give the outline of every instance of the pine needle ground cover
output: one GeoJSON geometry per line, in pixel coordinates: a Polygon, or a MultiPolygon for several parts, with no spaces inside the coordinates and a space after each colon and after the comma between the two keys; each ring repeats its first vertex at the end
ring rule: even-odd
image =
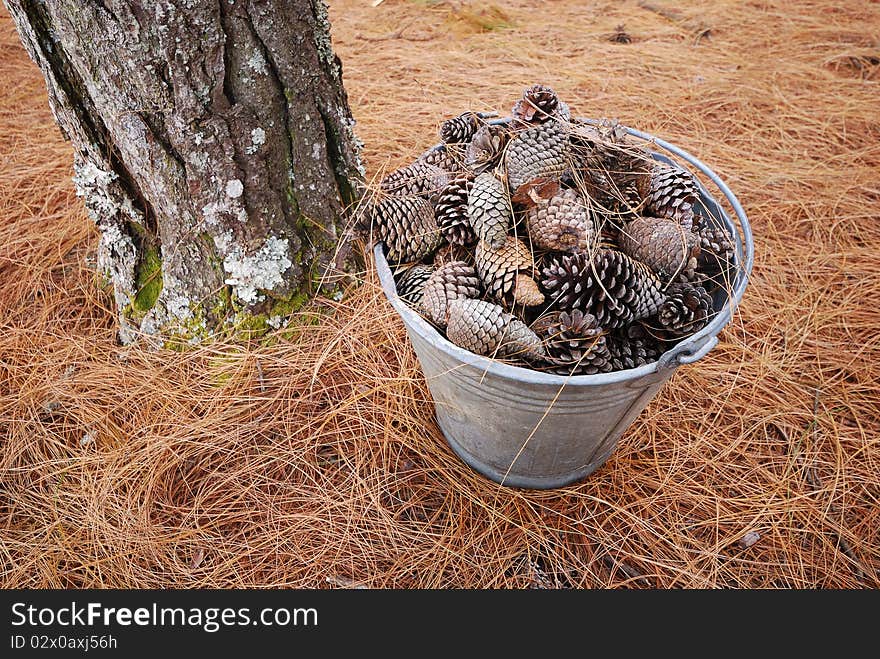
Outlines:
{"type": "Polygon", "coordinates": [[[577,486],[537,492],[501,488],[465,467],[446,446],[433,420],[433,407],[402,327],[369,268],[362,287],[341,302],[319,299],[293,317],[275,338],[244,345],[214,343],[183,352],[150,352],[116,345],[111,297],[102,290],[93,257],[97,236],[71,186],[71,153],[52,122],[41,77],[21,47],[6,13],[0,19],[0,55],[6,83],[0,90],[0,519],[3,587],[346,587],[875,588],[880,586],[880,340],[880,221],[880,119],[877,115],[880,5],[824,2],[554,3],[554,12],[535,12],[533,3],[331,2],[333,33],[372,177],[377,181],[430,146],[424,136],[436,134],[438,102],[449,106],[449,116],[468,108],[507,108],[510,91],[542,79],[585,114],[595,111],[669,140],[710,163],[741,199],[755,230],[756,264],[743,304],[708,358],[678,372],[634,424],[604,467],[577,486]]]}

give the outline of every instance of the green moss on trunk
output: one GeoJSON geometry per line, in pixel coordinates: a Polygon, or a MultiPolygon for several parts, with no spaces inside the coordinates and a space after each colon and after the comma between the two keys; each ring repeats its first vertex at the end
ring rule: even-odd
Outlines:
{"type": "Polygon", "coordinates": [[[173,329],[166,328],[165,333],[169,336],[164,347],[178,351],[214,340],[229,341],[258,339],[280,328],[281,322],[300,310],[312,297],[308,292],[300,291],[287,297],[269,298],[256,310],[237,309],[227,289],[215,298],[209,310],[199,307],[192,309],[192,317],[173,329]],[[212,327],[221,329],[208,329],[212,327]]]}
{"type": "Polygon", "coordinates": [[[153,308],[161,292],[163,285],[161,257],[157,248],[149,248],[144,252],[143,257],[136,267],[136,283],[137,289],[132,305],[135,311],[145,313],[153,308]]]}

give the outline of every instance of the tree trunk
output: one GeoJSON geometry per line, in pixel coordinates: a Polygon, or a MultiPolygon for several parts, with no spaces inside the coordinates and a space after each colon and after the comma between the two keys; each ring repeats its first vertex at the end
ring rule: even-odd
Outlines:
{"type": "Polygon", "coordinates": [[[63,133],[74,144],[74,185],[101,231],[98,263],[111,279],[119,315],[121,341],[129,343],[141,332],[157,337],[195,340],[233,329],[273,326],[314,292],[317,281],[334,265],[340,267],[339,241],[344,231],[344,208],[355,201],[364,175],[338,60],[331,48],[325,0],[5,0],[26,48],[45,76],[51,108],[63,133]]]}

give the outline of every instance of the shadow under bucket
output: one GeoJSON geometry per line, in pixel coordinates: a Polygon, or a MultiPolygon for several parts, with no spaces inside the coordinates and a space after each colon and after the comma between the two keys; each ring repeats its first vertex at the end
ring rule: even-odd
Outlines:
{"type": "MultiPolygon", "coordinates": [[[[578,482],[600,467],[611,455],[619,439],[680,365],[694,363],[706,355],[718,342],[717,334],[731,320],[733,308],[741,301],[752,265],[754,248],[750,224],[737,198],[717,175],[695,157],[667,142],[630,128],[627,132],[681,158],[708,177],[726,198],[735,214],[740,229],[701,184],[701,199],[694,210],[725,228],[736,240],[736,265],[729,291],[719,291],[714,295],[715,316],[705,328],[668,349],[656,362],[633,369],[592,375],[560,376],[511,365],[466,351],[447,340],[425,319],[398,297],[392,272],[380,244],[374,247],[375,264],[384,292],[403,321],[432,395],[438,424],[452,450],[474,470],[505,486],[535,489],[551,489],[578,482]]],[[[680,167],[664,153],[652,152],[654,158],[680,167]]]]}

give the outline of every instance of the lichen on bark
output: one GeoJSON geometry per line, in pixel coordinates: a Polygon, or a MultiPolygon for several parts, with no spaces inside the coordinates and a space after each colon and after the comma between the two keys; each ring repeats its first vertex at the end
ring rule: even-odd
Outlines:
{"type": "Polygon", "coordinates": [[[345,209],[360,196],[364,171],[338,58],[333,54],[324,0],[145,0],[89,2],[85,0],[5,0],[27,49],[44,74],[54,116],[74,147],[74,185],[101,232],[98,261],[113,283],[123,343],[142,335],[154,336],[158,345],[168,337],[198,340],[235,330],[249,314],[268,330],[281,325],[277,301],[304,301],[315,292],[316,273],[341,267],[345,209]]]}

